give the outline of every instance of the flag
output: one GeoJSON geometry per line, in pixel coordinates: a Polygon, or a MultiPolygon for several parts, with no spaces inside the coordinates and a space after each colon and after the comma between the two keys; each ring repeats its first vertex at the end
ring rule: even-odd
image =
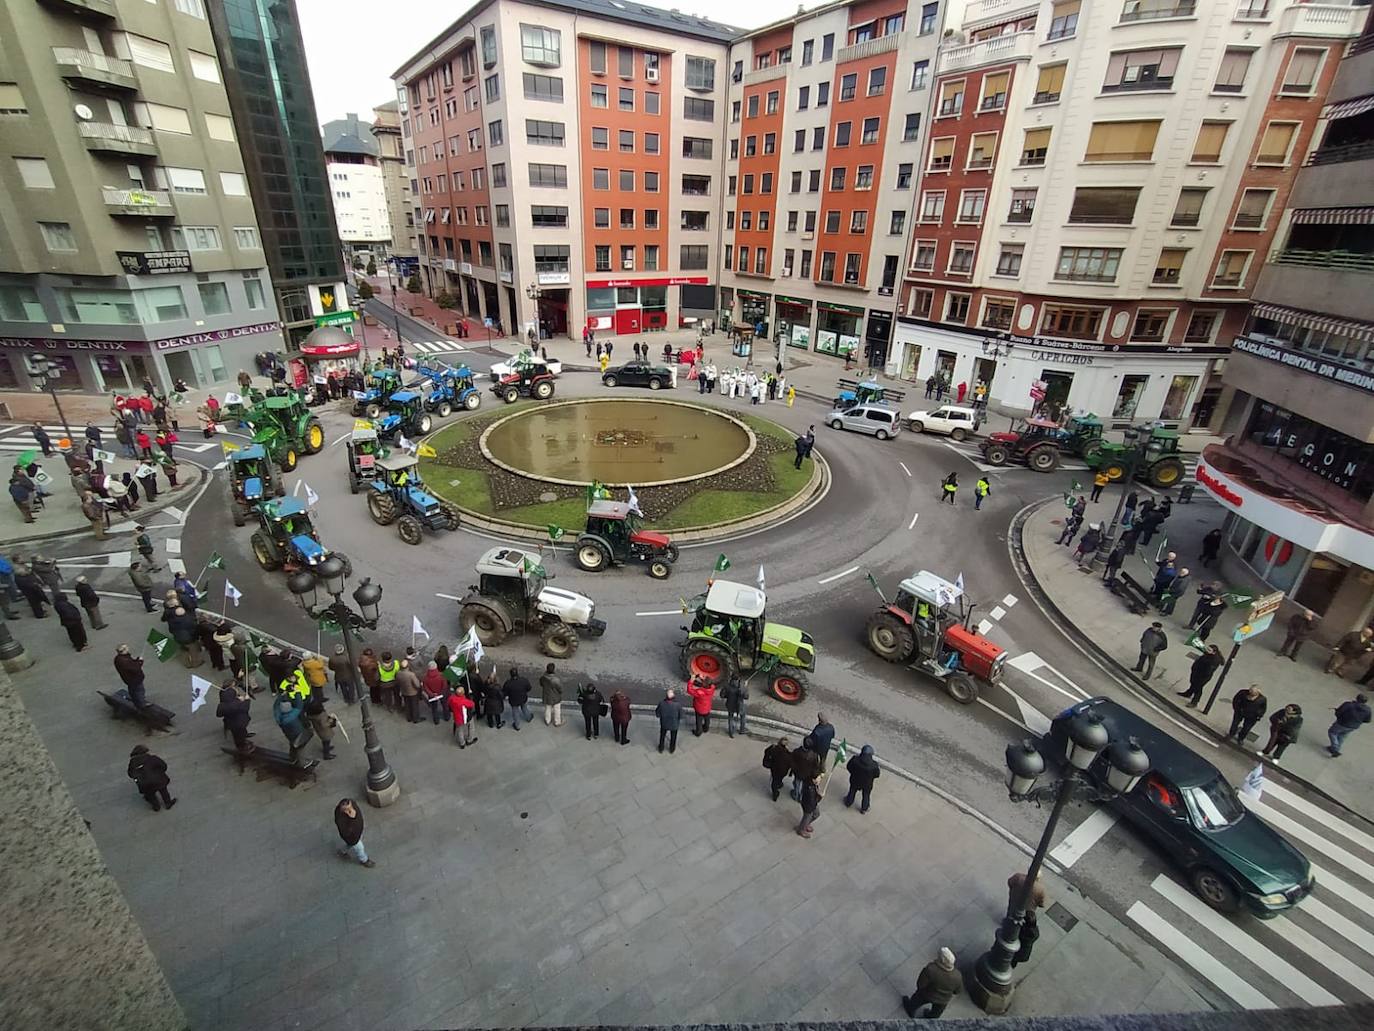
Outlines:
{"type": "Polygon", "coordinates": [[[226,392],[224,399],[224,403],[230,405],[238,405],[243,403],[243,399],[239,394],[232,392],[226,392]]]}
{"type": "Polygon", "coordinates": [[[540,564],[530,562],[527,558],[522,561],[522,571],[528,574],[544,577],[547,576],[547,570],[540,564]]]}
{"type": "Polygon", "coordinates": [[[193,674],[191,680],[191,709],[193,713],[205,704],[212,687],[211,682],[193,674]]]}
{"type": "Polygon", "coordinates": [[[253,649],[260,653],[269,646],[269,642],[258,634],[250,630],[248,633],[249,643],[253,649]]]}
{"type": "MultiPolygon", "coordinates": [[[[372,421],[368,419],[355,419],[354,428],[356,430],[370,430],[374,429],[374,425],[372,421]]],[[[354,396],[357,396],[356,391],[354,396]]]]}
{"type": "Polygon", "coordinates": [[[1082,489],[1082,485],[1080,481],[1074,480],[1070,489],[1073,491],[1078,491],[1082,489]]]}
{"type": "Polygon", "coordinates": [[[318,504],[320,499],[318,494],[312,489],[308,483],[305,483],[304,486],[306,497],[308,507],[312,507],[318,504]]]}
{"type": "Polygon", "coordinates": [[[551,541],[558,541],[564,536],[565,532],[562,528],[554,524],[550,524],[547,529],[547,531],[551,541]]]}
{"type": "Polygon", "coordinates": [[[760,564],[757,576],[757,583],[759,591],[766,591],[765,582],[764,564],[760,564]]]}
{"type": "Polygon", "coordinates": [[[39,456],[38,450],[30,449],[21,453],[17,458],[16,463],[21,466],[25,467],[37,461],[39,456]]]}
{"type": "Polygon", "coordinates": [[[832,770],[838,767],[843,763],[847,761],[848,755],[846,738],[842,740],[834,746],[835,756],[832,766],[832,770]]]}
{"type": "Polygon", "coordinates": [[[715,563],[714,568],[715,573],[722,573],[726,571],[730,568],[730,562],[724,553],[720,553],[715,563]]]}
{"type": "Polygon", "coordinates": [[[225,563],[223,557],[215,550],[206,561],[206,569],[216,569],[221,570],[225,569],[225,563]]]}
{"type": "Polygon", "coordinates": [[[364,401],[368,400],[367,392],[355,390],[352,393],[353,398],[357,400],[364,401]]]}
{"type": "Polygon", "coordinates": [[[1196,649],[1201,652],[1205,652],[1207,647],[1206,643],[1202,640],[1198,633],[1194,632],[1185,643],[1185,647],[1196,649]]]}
{"type": "Polygon", "coordinates": [[[116,457],[115,453],[103,450],[94,447],[91,454],[93,460],[99,462],[105,462],[114,461],[116,457]]]}
{"type": "Polygon", "coordinates": [[[232,600],[236,607],[238,607],[242,593],[230,582],[226,578],[224,590],[224,594],[227,599],[232,600]]]}
{"type": "Polygon", "coordinates": [[[1254,801],[1260,801],[1264,786],[1264,768],[1262,763],[1255,766],[1247,775],[1238,789],[1240,793],[1254,801]]]}
{"type": "Polygon", "coordinates": [[[148,631],[147,643],[153,646],[155,655],[160,662],[165,662],[180,650],[179,645],[169,637],[153,628],[148,631]]]}
{"type": "Polygon", "coordinates": [[[317,624],[320,630],[325,633],[336,633],[341,630],[341,626],[333,616],[326,612],[319,617],[317,624]]]}
{"type": "Polygon", "coordinates": [[[958,592],[962,595],[965,591],[965,586],[961,571],[956,577],[955,586],[958,592]]]}
{"type": "Polygon", "coordinates": [[[632,485],[627,485],[628,493],[628,504],[629,510],[643,517],[644,514],[640,506],[639,501],[632,485]]]}
{"type": "Polygon", "coordinates": [[[413,453],[415,449],[415,445],[404,436],[404,434],[398,433],[397,444],[400,449],[413,453]]]}
{"type": "Polygon", "coordinates": [[[416,448],[416,453],[417,457],[428,458],[437,458],[437,452],[434,448],[427,444],[421,443],[416,448]]]}
{"type": "Polygon", "coordinates": [[[443,672],[443,676],[448,683],[455,687],[462,686],[465,678],[465,670],[460,665],[450,662],[443,672]]]}
{"type": "Polygon", "coordinates": [[[251,673],[261,668],[258,653],[252,648],[248,646],[245,650],[245,663],[244,661],[245,672],[251,673]]]}
{"type": "Polygon", "coordinates": [[[413,615],[412,630],[412,636],[419,635],[423,635],[428,642],[432,636],[428,632],[422,625],[417,615],[413,615]]]}
{"type": "Polygon", "coordinates": [[[484,654],[481,642],[474,625],[463,640],[455,649],[457,654],[470,656],[470,661],[474,663],[480,661],[484,654]]]}

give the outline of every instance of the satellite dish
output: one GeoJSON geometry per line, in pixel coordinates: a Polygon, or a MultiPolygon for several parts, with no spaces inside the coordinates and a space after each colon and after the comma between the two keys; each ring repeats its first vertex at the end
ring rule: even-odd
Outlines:
{"type": "Polygon", "coordinates": [[[76,104],[74,107],[74,113],[81,121],[91,121],[94,117],[94,113],[90,107],[84,104],[76,104]]]}

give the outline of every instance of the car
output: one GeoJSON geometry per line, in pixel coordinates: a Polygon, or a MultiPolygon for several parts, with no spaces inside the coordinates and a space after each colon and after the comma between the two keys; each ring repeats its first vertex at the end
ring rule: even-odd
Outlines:
{"type": "Polygon", "coordinates": [[[913,432],[922,433],[946,434],[956,441],[961,441],[978,429],[981,421],[978,411],[971,407],[948,405],[932,411],[919,411],[911,414],[908,418],[909,427],[913,432]]]}
{"type": "Polygon", "coordinates": [[[827,414],[824,421],[833,429],[846,429],[869,434],[880,440],[886,440],[898,435],[901,431],[902,417],[900,411],[884,405],[871,403],[854,405],[847,408],[837,408],[827,414]]]}
{"type": "MultiPolygon", "coordinates": [[[[1067,762],[1068,722],[1089,709],[1100,718],[1112,741],[1133,738],[1147,754],[1152,769],[1129,792],[1115,797],[1110,805],[1179,867],[1203,902],[1220,912],[1233,913],[1243,909],[1267,920],[1294,906],[1313,891],[1314,877],[1309,860],[1280,834],[1247,808],[1217,767],[1152,724],[1110,699],[1099,696],[1074,705],[1055,718],[1041,746],[1047,762],[1067,762]]],[[[1085,774],[1096,787],[1105,785],[1107,763],[1104,751],[1085,774]]]]}
{"type": "MultiPolygon", "coordinates": [[[[516,360],[497,362],[490,368],[489,377],[491,382],[495,383],[519,370],[521,365],[528,364],[528,360],[523,362],[516,360]]],[[[560,376],[562,371],[561,359],[550,358],[546,361],[541,360],[549,373],[556,378],[560,376]]],[[[516,356],[517,360],[522,356],[516,356]]]]}
{"type": "Polygon", "coordinates": [[[646,386],[652,390],[674,387],[676,382],[676,370],[668,366],[655,364],[640,360],[634,360],[615,368],[608,368],[601,378],[604,386],[613,387],[618,385],[635,386],[646,386]]]}

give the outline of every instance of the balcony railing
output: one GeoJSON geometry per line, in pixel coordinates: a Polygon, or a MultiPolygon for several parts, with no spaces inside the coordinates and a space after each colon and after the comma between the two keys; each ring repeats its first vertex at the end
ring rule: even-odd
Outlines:
{"type": "Polygon", "coordinates": [[[152,130],[139,127],[96,122],[78,122],[78,134],[84,139],[89,150],[99,151],[103,150],[122,153],[151,155],[157,153],[152,130]]]}
{"type": "Polygon", "coordinates": [[[43,0],[48,6],[66,10],[79,16],[92,15],[111,19],[115,18],[117,13],[114,0],[43,0]]]}
{"type": "Polygon", "coordinates": [[[1321,165],[1371,159],[1374,158],[1374,140],[1331,147],[1323,147],[1314,152],[1308,160],[1308,165],[1321,165]]]}
{"type": "Polygon", "coordinates": [[[1195,13],[1196,5],[1192,0],[1181,0],[1169,7],[1143,6],[1140,0],[1127,0],[1119,20],[1124,23],[1183,17],[1190,17],[1195,13]]]}
{"type": "Polygon", "coordinates": [[[1277,264],[1297,265],[1368,272],[1374,271],[1374,253],[1355,252],[1342,250],[1322,251],[1292,249],[1281,252],[1274,260],[1277,264]]]}
{"type": "Polygon", "coordinates": [[[854,60],[869,58],[896,50],[906,35],[905,33],[893,33],[841,48],[836,52],[836,63],[842,63],[854,60]]]}
{"type": "Polygon", "coordinates": [[[146,216],[174,216],[175,212],[171,204],[170,195],[167,191],[138,189],[120,189],[105,187],[101,189],[103,200],[111,214],[146,216]]]}
{"type": "Polygon", "coordinates": [[[52,52],[60,74],[65,78],[101,85],[137,89],[137,84],[133,64],[129,61],[74,47],[54,46],[52,52]]]}
{"type": "Polygon", "coordinates": [[[1027,31],[1003,35],[973,43],[940,49],[937,63],[937,73],[942,73],[976,67],[987,63],[1030,58],[1035,48],[1035,33],[1027,31]]]}
{"type": "Polygon", "coordinates": [[[1036,0],[970,0],[965,10],[962,25],[967,30],[984,21],[997,22],[1007,22],[1015,20],[1017,16],[1035,13],[1040,5],[1036,0]]]}
{"type": "Polygon", "coordinates": [[[1276,36],[1288,36],[1292,35],[1327,38],[1352,38],[1359,35],[1369,13],[1367,6],[1303,3],[1289,6],[1281,13],[1276,32],[1276,36]]]}

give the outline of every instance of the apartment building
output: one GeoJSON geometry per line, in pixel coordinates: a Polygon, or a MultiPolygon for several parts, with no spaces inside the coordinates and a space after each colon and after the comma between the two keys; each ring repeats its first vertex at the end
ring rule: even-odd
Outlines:
{"type": "Polygon", "coordinates": [[[90,392],[129,391],[149,382],[168,390],[176,379],[200,386],[229,379],[258,351],[280,348],[282,339],[273,288],[220,60],[202,0],[87,0],[79,3],[51,1],[0,5],[0,253],[0,389],[32,390],[24,359],[38,354],[60,367],[57,389],[90,392]]]}
{"type": "Polygon", "coordinates": [[[390,228],[390,242],[389,255],[394,259],[401,259],[402,271],[408,274],[415,269],[413,259],[417,253],[415,228],[409,175],[405,163],[405,150],[398,102],[393,100],[374,108],[371,131],[382,172],[383,189],[390,228]]]}
{"type": "Polygon", "coordinates": [[[344,119],[327,122],[321,127],[326,168],[332,195],[338,235],[347,259],[365,261],[384,258],[389,253],[392,240],[385,177],[372,126],[361,121],[355,113],[350,113],[344,119]]]}
{"type": "Polygon", "coordinates": [[[1222,562],[1233,581],[1286,592],[1295,605],[1312,609],[1323,617],[1320,634],[1327,641],[1374,619],[1374,231],[1374,25],[1368,24],[1336,69],[1313,150],[1297,176],[1286,211],[1274,213],[1276,248],[1261,268],[1253,291],[1255,306],[1242,335],[1236,338],[1223,376],[1226,389],[1234,394],[1227,424],[1228,440],[1205,449],[1197,474],[1199,482],[1228,512],[1222,562]]]}
{"type": "Polygon", "coordinates": [[[1113,426],[1157,418],[1180,427],[1222,419],[1221,361],[1244,324],[1251,292],[1272,246],[1299,167],[1312,148],[1341,55],[1364,24],[1367,7],[1271,0],[972,0],[936,58],[908,264],[888,371],[919,381],[938,373],[954,385],[987,383],[993,410],[1024,413],[1035,406],[1096,412],[1113,426]]]}
{"type": "Polygon", "coordinates": [[[789,349],[862,359],[875,368],[887,365],[929,101],[932,72],[942,28],[944,4],[919,0],[840,0],[760,28],[731,44],[720,322],[760,326],[771,358],[784,363],[789,349]]]}
{"type": "Polygon", "coordinates": [[[718,306],[719,228],[728,45],[741,31],[687,14],[612,0],[490,0],[475,5],[393,74],[398,90],[423,277],[428,292],[454,294],[464,311],[514,330],[578,336],[585,325],[603,333],[640,334],[714,317],[718,306]]]}

